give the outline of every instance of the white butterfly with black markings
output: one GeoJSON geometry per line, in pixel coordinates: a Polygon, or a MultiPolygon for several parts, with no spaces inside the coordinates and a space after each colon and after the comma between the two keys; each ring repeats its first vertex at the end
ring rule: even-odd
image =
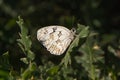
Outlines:
{"type": "Polygon", "coordinates": [[[73,40],[75,35],[75,30],[73,29],[70,30],[65,27],[61,26],[49,26],[41,28],[37,31],[37,39],[42,43],[44,47],[46,47],[48,51],[52,54],[56,55],[60,55],[64,53],[70,44],[73,40]]]}

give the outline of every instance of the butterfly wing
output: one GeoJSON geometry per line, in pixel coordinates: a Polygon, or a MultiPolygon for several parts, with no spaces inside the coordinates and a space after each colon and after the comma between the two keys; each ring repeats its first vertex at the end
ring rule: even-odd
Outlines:
{"type": "Polygon", "coordinates": [[[45,27],[38,30],[37,34],[37,38],[41,43],[42,41],[42,43],[47,49],[50,53],[56,55],[60,55],[64,53],[67,48],[70,44],[74,37],[74,35],[70,33],[72,32],[68,29],[62,26],[47,26],[49,27],[45,27]]]}

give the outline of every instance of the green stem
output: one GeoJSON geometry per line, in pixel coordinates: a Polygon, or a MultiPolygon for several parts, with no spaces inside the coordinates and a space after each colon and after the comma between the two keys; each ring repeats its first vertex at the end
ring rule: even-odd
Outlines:
{"type": "Polygon", "coordinates": [[[91,68],[89,75],[90,73],[90,75],[92,79],[93,80],[95,80],[95,69],[93,63],[93,57],[92,53],[93,53],[91,48],[87,40],[88,50],[90,57],[90,70],[91,68]]]}

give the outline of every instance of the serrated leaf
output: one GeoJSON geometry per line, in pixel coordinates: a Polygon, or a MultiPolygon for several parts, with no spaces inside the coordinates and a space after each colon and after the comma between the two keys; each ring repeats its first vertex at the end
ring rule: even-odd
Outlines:
{"type": "Polygon", "coordinates": [[[99,78],[99,76],[98,76],[100,73],[99,67],[98,69],[97,66],[92,63],[94,63],[104,60],[102,56],[99,54],[103,54],[104,53],[100,53],[100,49],[99,48],[98,52],[93,49],[94,44],[94,40],[93,35],[92,37],[88,37],[86,41],[86,43],[83,43],[85,44],[81,46],[79,50],[82,54],[83,53],[82,57],[78,60],[80,61],[76,61],[80,63],[81,63],[83,67],[84,67],[86,71],[88,71],[89,74],[88,74],[90,78],[94,80],[95,79],[99,78]]]}
{"type": "Polygon", "coordinates": [[[26,55],[25,50],[22,44],[21,43],[17,43],[23,52],[24,52],[26,55]]]}
{"type": "Polygon", "coordinates": [[[27,36],[28,32],[29,31],[25,28],[23,19],[19,17],[21,16],[18,16],[18,17],[18,21],[16,21],[18,24],[21,30],[21,35],[27,36]]]}
{"type": "Polygon", "coordinates": [[[73,41],[69,47],[64,58],[63,59],[61,63],[65,63],[63,64],[67,67],[68,64],[71,64],[71,58],[70,54],[73,50],[73,46],[74,47],[80,46],[79,45],[80,38],[83,38],[88,36],[89,32],[88,28],[89,29],[90,28],[83,25],[78,24],[78,27],[77,32],[80,32],[78,34],[73,41]]]}
{"type": "Polygon", "coordinates": [[[28,54],[27,55],[30,60],[34,60],[35,56],[35,54],[30,50],[28,50],[28,54]]]}
{"type": "Polygon", "coordinates": [[[32,44],[32,40],[31,42],[29,35],[28,37],[28,31],[26,27],[23,25],[25,25],[23,19],[22,20],[19,16],[18,19],[20,20],[16,21],[18,24],[20,28],[21,32],[19,33],[20,37],[20,39],[17,39],[18,43],[18,44],[26,56],[27,56],[28,60],[31,60],[29,61],[34,60],[35,55],[34,54],[30,49],[32,44]]]}
{"type": "Polygon", "coordinates": [[[29,63],[27,59],[28,58],[21,58],[20,60],[26,64],[28,64],[29,63]]]}
{"type": "Polygon", "coordinates": [[[78,28],[80,28],[79,30],[80,31],[78,35],[80,38],[83,38],[88,36],[89,32],[89,27],[87,26],[82,25],[78,25],[78,28]],[[81,28],[79,27],[83,27],[81,28]]]}

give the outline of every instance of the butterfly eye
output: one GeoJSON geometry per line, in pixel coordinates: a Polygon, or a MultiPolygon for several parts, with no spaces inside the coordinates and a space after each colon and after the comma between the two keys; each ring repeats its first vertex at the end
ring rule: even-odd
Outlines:
{"type": "Polygon", "coordinates": [[[73,28],[72,27],[71,32],[74,36],[76,32],[76,30],[77,29],[73,28]]]}

